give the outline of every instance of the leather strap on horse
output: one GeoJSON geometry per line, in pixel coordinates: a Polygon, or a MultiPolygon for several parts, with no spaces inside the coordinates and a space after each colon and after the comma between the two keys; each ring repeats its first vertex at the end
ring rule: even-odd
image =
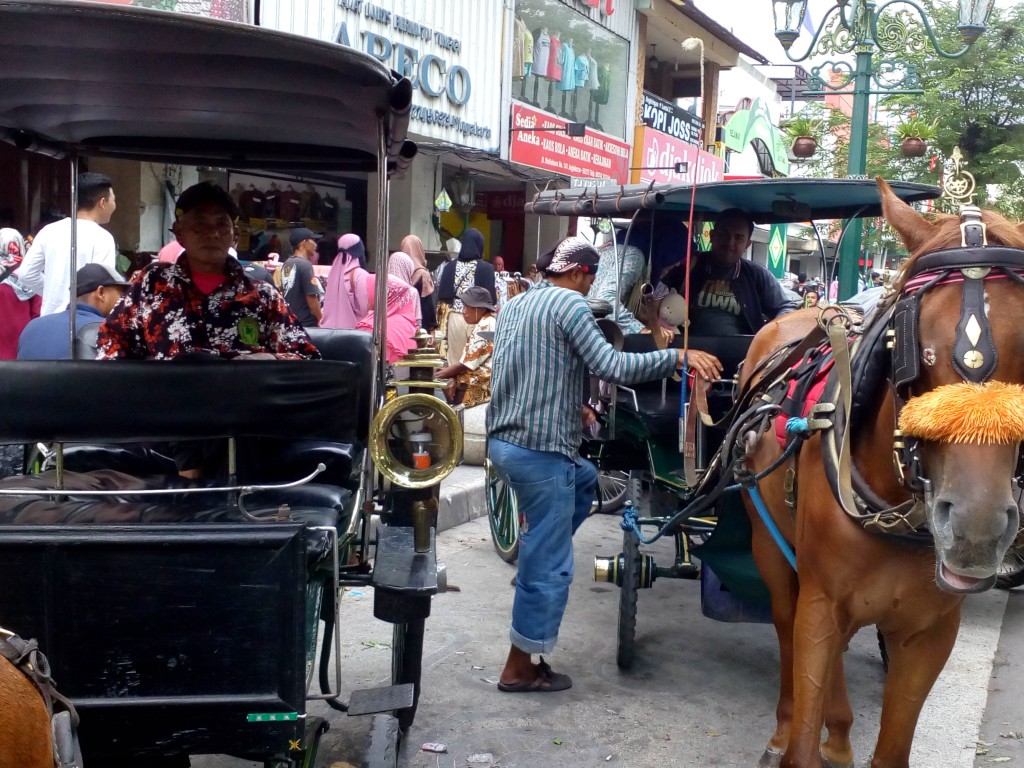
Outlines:
{"type": "Polygon", "coordinates": [[[55,710],[63,710],[69,713],[74,727],[78,727],[79,719],[76,709],[71,701],[59,693],[50,675],[49,663],[38,647],[37,641],[33,639],[26,640],[0,627],[0,655],[9,661],[36,686],[43,698],[48,716],[52,719],[55,710]]]}
{"type": "Polygon", "coordinates": [[[699,479],[697,474],[696,459],[697,435],[697,417],[707,426],[712,426],[714,422],[709,415],[709,409],[706,395],[708,384],[701,376],[697,375],[694,380],[690,401],[687,409],[685,422],[683,455],[684,463],[684,477],[689,488],[696,487],[699,479]]]}

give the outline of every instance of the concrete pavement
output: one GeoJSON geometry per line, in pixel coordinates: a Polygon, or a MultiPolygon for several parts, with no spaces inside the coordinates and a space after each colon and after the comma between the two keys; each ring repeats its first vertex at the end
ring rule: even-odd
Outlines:
{"type": "Polygon", "coordinates": [[[439,533],[479,517],[486,515],[485,495],[485,475],[483,467],[464,464],[457,467],[441,484],[438,514],[438,524],[437,529],[439,533]]]}

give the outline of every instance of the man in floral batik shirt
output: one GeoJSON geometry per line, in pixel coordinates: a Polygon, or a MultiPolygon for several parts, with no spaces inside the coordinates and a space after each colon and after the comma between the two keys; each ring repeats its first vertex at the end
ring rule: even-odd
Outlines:
{"type": "Polygon", "coordinates": [[[281,294],[270,284],[247,277],[238,261],[228,254],[236,236],[237,209],[231,196],[218,186],[205,181],[184,191],[176,204],[176,220],[172,231],[185,250],[175,263],[157,262],[144,268],[100,328],[98,340],[98,359],[168,359],[194,353],[207,353],[232,358],[255,359],[318,359],[320,354],[290,312],[281,294]]]}

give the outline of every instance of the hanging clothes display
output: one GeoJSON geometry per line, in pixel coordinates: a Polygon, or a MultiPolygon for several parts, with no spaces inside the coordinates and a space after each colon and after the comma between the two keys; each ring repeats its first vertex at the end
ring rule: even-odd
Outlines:
{"type": "Polygon", "coordinates": [[[561,45],[558,58],[558,64],[561,70],[559,81],[559,89],[562,91],[574,91],[576,87],[576,73],[575,64],[576,58],[572,38],[567,38],[561,45]]]}
{"type": "Polygon", "coordinates": [[[550,40],[550,45],[547,72],[547,79],[560,82],[562,78],[561,57],[561,52],[562,44],[559,38],[549,34],[550,40]]]}
{"type": "Polygon", "coordinates": [[[551,44],[551,38],[546,28],[542,27],[534,31],[533,62],[533,70],[532,74],[538,77],[547,77],[550,58],[551,44]]]}
{"type": "Polygon", "coordinates": [[[576,57],[574,66],[575,72],[575,87],[579,89],[589,88],[590,72],[590,59],[588,55],[584,53],[576,57]]]}

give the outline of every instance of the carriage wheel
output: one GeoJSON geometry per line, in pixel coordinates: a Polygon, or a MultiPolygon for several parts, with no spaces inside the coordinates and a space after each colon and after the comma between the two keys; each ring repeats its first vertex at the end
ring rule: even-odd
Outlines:
{"type": "Polygon", "coordinates": [[[598,497],[596,512],[611,514],[618,513],[623,507],[628,494],[629,473],[621,471],[606,471],[599,474],[597,483],[598,497]]]}
{"type": "Polygon", "coordinates": [[[1024,529],[1021,530],[1006,553],[997,571],[996,586],[1002,589],[1011,589],[1024,584],[1024,529]]]}
{"type": "Polygon", "coordinates": [[[414,698],[412,707],[396,711],[396,717],[402,732],[407,731],[414,721],[421,687],[422,660],[425,620],[418,619],[403,623],[395,623],[393,629],[392,660],[392,685],[411,683],[414,685],[414,698]]]}
{"type": "Polygon", "coordinates": [[[329,725],[323,718],[314,716],[306,716],[302,757],[294,763],[299,768],[314,768],[322,735],[329,729],[329,725]]]}
{"type": "Polygon", "coordinates": [[[487,459],[486,466],[487,489],[486,494],[487,509],[493,544],[500,558],[507,563],[515,563],[518,557],[520,524],[518,507],[514,492],[501,477],[491,462],[487,459]]]}
{"type": "Polygon", "coordinates": [[[388,714],[379,714],[374,716],[371,725],[368,748],[362,764],[362,768],[397,768],[399,743],[401,734],[397,718],[388,714]]]}
{"type": "Polygon", "coordinates": [[[624,533],[623,542],[622,579],[620,589],[619,609],[617,635],[617,666],[622,669],[630,669],[634,660],[634,648],[636,625],[637,602],[640,580],[640,561],[639,540],[635,531],[627,529],[624,533]]]}

